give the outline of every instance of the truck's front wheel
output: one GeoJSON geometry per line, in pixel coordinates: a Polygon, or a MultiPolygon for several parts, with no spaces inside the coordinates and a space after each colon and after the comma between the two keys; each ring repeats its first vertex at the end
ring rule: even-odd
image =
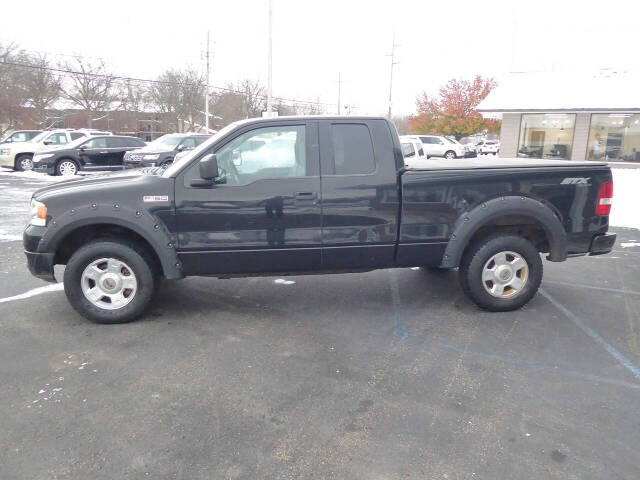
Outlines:
{"type": "Polygon", "coordinates": [[[466,294],[480,307],[490,311],[508,311],[517,309],[526,304],[536,293],[541,283],[543,268],[540,255],[534,245],[526,239],[515,235],[503,234],[495,234],[471,245],[465,253],[461,262],[459,272],[462,287],[466,294]]]}
{"type": "Polygon", "coordinates": [[[93,322],[106,324],[123,323],[133,321],[142,314],[152,298],[156,285],[156,281],[151,258],[144,248],[135,244],[127,245],[116,240],[105,239],[94,241],[84,246],[72,255],[67,264],[64,274],[64,287],[67,298],[75,310],[93,322]]]}

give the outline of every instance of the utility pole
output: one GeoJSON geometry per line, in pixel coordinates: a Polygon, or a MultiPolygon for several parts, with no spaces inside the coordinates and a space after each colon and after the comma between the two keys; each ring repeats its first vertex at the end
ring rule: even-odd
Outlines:
{"type": "Polygon", "coordinates": [[[268,23],[268,73],[267,96],[267,108],[268,116],[272,110],[272,0],[269,0],[268,23]]]}
{"type": "Polygon", "coordinates": [[[394,65],[399,62],[395,62],[395,48],[400,45],[395,44],[395,32],[394,30],[392,40],[392,48],[390,56],[391,57],[390,72],[389,98],[388,111],[388,118],[391,119],[392,111],[392,97],[393,79],[393,75],[394,65]]]}
{"type": "Polygon", "coordinates": [[[205,101],[205,125],[206,133],[209,133],[209,116],[210,118],[209,109],[210,71],[210,35],[208,30],[207,32],[207,37],[206,60],[206,78],[205,101]]]}
{"type": "Polygon", "coordinates": [[[337,108],[337,114],[340,115],[341,113],[341,72],[339,72],[338,75],[338,89],[337,108]]]}

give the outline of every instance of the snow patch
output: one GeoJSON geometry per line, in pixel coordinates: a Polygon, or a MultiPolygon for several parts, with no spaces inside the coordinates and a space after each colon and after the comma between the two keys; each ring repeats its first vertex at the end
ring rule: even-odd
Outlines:
{"type": "Polygon", "coordinates": [[[640,242],[632,241],[628,242],[621,242],[621,247],[625,248],[636,247],[640,247],[640,242]]]}
{"type": "Polygon", "coordinates": [[[63,290],[65,284],[61,283],[54,283],[46,286],[33,289],[21,294],[10,297],[0,298],[0,303],[3,303],[16,300],[26,299],[39,294],[57,291],[63,290]]]}
{"type": "Polygon", "coordinates": [[[613,203],[609,220],[611,226],[627,227],[640,229],[640,213],[637,206],[640,205],[640,169],[617,169],[612,169],[614,189],[614,194],[613,203]]]}
{"type": "Polygon", "coordinates": [[[22,239],[22,235],[14,234],[10,234],[0,233],[0,242],[17,241],[23,240],[22,239]]]}
{"type": "Polygon", "coordinates": [[[277,279],[273,282],[277,284],[288,285],[295,284],[296,282],[292,280],[281,279],[277,279]]]}

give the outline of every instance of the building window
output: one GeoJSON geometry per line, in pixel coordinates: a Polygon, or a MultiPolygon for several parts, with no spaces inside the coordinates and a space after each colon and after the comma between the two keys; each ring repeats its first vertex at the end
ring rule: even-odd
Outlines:
{"type": "Polygon", "coordinates": [[[587,153],[588,160],[625,161],[640,162],[640,114],[611,113],[607,114],[592,114],[587,153]]]}
{"type": "Polygon", "coordinates": [[[523,114],[521,120],[520,139],[518,149],[518,157],[546,158],[555,159],[570,159],[574,134],[575,114],[523,114]]]}

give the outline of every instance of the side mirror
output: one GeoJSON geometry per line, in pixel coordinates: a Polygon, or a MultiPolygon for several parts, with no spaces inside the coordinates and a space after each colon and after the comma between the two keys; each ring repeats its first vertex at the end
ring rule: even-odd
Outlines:
{"type": "Polygon", "coordinates": [[[43,142],[44,145],[48,145],[52,144],[52,142],[48,140],[47,140],[43,142]]]}
{"type": "Polygon", "coordinates": [[[215,178],[219,176],[219,173],[217,159],[215,154],[209,154],[200,159],[199,166],[200,179],[195,179],[191,181],[191,186],[196,187],[204,188],[213,186],[215,178]]]}
{"type": "Polygon", "coordinates": [[[177,148],[177,151],[180,152],[184,150],[185,148],[185,146],[181,144],[181,146],[180,144],[177,148]]]}
{"type": "Polygon", "coordinates": [[[85,145],[81,145],[79,148],[80,151],[85,151],[87,148],[87,146],[85,145]]]}

